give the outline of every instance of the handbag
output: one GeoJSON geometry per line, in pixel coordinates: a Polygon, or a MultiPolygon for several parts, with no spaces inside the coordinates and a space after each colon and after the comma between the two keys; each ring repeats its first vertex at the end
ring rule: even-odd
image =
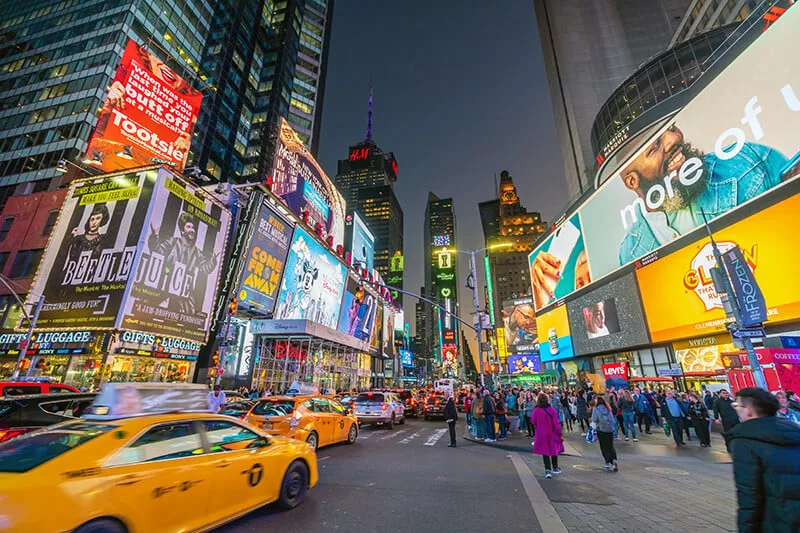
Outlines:
{"type": "Polygon", "coordinates": [[[666,436],[669,437],[671,433],[671,431],[669,423],[666,421],[665,420],[662,424],[662,426],[666,436]]]}
{"type": "Polygon", "coordinates": [[[590,426],[587,431],[586,438],[586,442],[589,443],[593,443],[597,440],[597,436],[596,432],[594,428],[590,426]]]}

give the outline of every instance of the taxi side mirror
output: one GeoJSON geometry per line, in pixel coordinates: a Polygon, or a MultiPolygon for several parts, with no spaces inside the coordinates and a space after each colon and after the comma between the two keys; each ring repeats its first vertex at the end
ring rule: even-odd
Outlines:
{"type": "Polygon", "coordinates": [[[260,436],[255,443],[255,447],[258,448],[266,447],[270,445],[270,443],[267,437],[263,436],[260,436]]]}

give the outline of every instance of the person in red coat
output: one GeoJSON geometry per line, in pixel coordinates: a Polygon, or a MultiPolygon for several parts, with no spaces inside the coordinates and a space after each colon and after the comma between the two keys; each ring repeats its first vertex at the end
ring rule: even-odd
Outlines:
{"type": "Polygon", "coordinates": [[[540,392],[531,418],[531,422],[535,429],[533,448],[533,454],[542,455],[545,468],[545,477],[550,479],[553,474],[560,474],[561,470],[558,466],[558,454],[564,450],[562,431],[557,412],[550,406],[547,394],[540,392]]]}

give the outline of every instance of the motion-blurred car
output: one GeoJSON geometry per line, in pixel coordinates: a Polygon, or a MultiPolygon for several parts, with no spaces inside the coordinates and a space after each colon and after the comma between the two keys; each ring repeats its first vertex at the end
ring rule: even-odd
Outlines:
{"type": "Polygon", "coordinates": [[[95,394],[87,393],[53,393],[49,394],[18,396],[13,396],[0,399],[0,443],[7,441],[33,431],[64,421],[79,418],[94,399],[95,394]]]}
{"type": "Polygon", "coordinates": [[[402,402],[404,407],[405,415],[415,417],[422,416],[424,413],[424,402],[419,400],[415,394],[411,390],[405,389],[400,389],[395,392],[402,402]]]}
{"type": "Polygon", "coordinates": [[[0,397],[5,396],[13,396],[54,393],[78,393],[80,390],[72,386],[58,383],[52,383],[46,380],[18,380],[14,381],[0,381],[0,397]]]}
{"type": "Polygon", "coordinates": [[[393,428],[395,423],[400,424],[405,424],[405,410],[402,401],[398,398],[396,394],[389,392],[365,392],[359,394],[353,404],[353,413],[358,419],[359,424],[366,423],[373,423],[383,425],[389,429],[393,428]]]}
{"type": "Polygon", "coordinates": [[[438,392],[432,392],[425,398],[424,417],[425,421],[435,417],[444,417],[444,409],[446,402],[445,393],[436,391],[438,392]]]}

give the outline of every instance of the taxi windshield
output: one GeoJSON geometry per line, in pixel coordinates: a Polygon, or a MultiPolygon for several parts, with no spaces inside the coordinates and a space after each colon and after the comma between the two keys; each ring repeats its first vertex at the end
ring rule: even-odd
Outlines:
{"type": "Polygon", "coordinates": [[[111,430],[116,426],[105,424],[71,424],[53,430],[36,433],[26,437],[17,438],[0,445],[0,472],[17,473],[26,472],[75,448],[102,434],[111,430]]]}
{"type": "Polygon", "coordinates": [[[272,417],[273,416],[287,416],[293,413],[294,409],[294,400],[285,400],[273,399],[271,400],[263,400],[253,408],[253,415],[272,417]]]}

